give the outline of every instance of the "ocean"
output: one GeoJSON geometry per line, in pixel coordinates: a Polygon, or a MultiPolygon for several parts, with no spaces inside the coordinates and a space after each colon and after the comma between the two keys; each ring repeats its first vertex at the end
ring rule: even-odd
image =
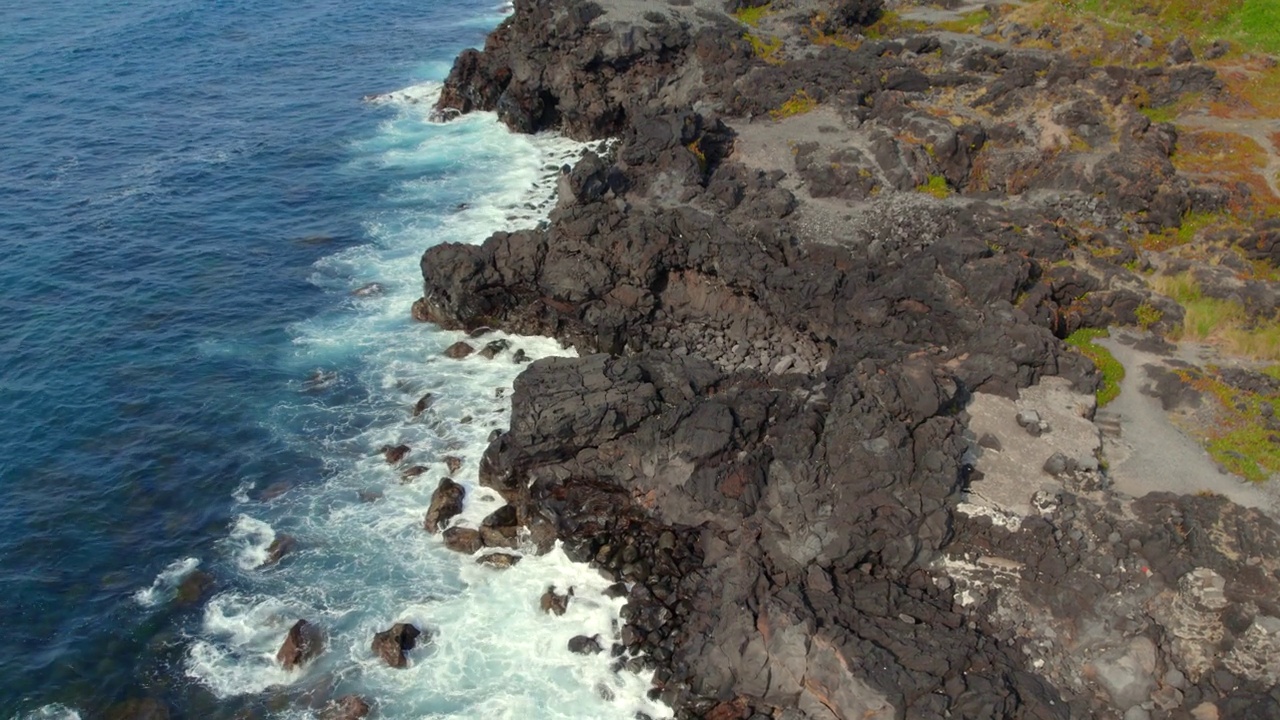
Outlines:
{"type": "Polygon", "coordinates": [[[446,360],[441,352],[463,335],[412,322],[408,309],[421,290],[419,257],[432,243],[481,241],[495,230],[532,225],[545,216],[558,166],[577,157],[584,146],[553,136],[513,136],[489,113],[439,125],[428,118],[432,101],[458,50],[478,45],[509,9],[481,0],[162,1],[51,0],[40,4],[0,4],[0,307],[0,718],[99,718],[130,699],[157,699],[177,718],[312,717],[330,697],[356,692],[371,702],[380,718],[625,718],[671,714],[645,697],[650,677],[610,671],[608,656],[574,656],[565,643],[578,633],[613,638],[621,602],[598,594],[607,581],[556,551],[501,572],[478,566],[423,531],[421,519],[450,455],[464,462],[454,477],[469,488],[464,522],[475,523],[501,503],[476,483],[476,465],[491,432],[506,426],[517,348],[534,357],[570,353],[549,339],[508,337],[513,346],[493,359],[446,360]],[[285,673],[273,658],[289,626],[301,617],[325,629],[326,651],[301,671],[285,673]],[[372,634],[403,620],[431,633],[403,671],[386,667],[369,651],[372,634]],[[549,584],[575,586],[577,598],[563,618],[542,614],[537,599],[549,584]],[[406,463],[428,469],[407,483],[377,450],[401,442],[413,448],[406,463]],[[208,573],[215,584],[197,605],[178,602],[178,586],[192,572],[208,573]],[[271,541],[287,533],[297,545],[278,565],[261,567],[271,541]],[[417,419],[410,409],[427,392],[435,402],[417,419]]]}

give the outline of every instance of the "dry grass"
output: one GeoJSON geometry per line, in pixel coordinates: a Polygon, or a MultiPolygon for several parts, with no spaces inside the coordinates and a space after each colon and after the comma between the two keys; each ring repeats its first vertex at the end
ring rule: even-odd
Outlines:
{"type": "Polygon", "coordinates": [[[760,23],[771,11],[771,3],[767,3],[761,6],[742,8],[734,12],[734,17],[740,22],[752,27],[758,27],[760,23]]]}
{"type": "Polygon", "coordinates": [[[1143,249],[1162,252],[1191,243],[1205,230],[1231,228],[1245,229],[1249,224],[1232,213],[1220,212],[1190,212],[1183,216],[1179,227],[1167,229],[1162,232],[1148,234],[1139,242],[1143,249]]]}
{"type": "Polygon", "coordinates": [[[896,11],[886,11],[876,23],[864,29],[863,33],[866,37],[877,39],[897,37],[921,32],[929,27],[926,23],[903,19],[896,11]]]}
{"type": "Polygon", "coordinates": [[[1172,158],[1175,167],[1184,172],[1240,174],[1252,172],[1266,166],[1266,151],[1252,139],[1238,134],[1208,130],[1194,130],[1179,136],[1177,149],[1172,158]]]}
{"type": "Polygon", "coordinates": [[[1189,274],[1159,276],[1153,279],[1153,285],[1157,291],[1179,303],[1185,310],[1183,326],[1172,334],[1173,339],[1207,343],[1218,346],[1233,354],[1268,361],[1280,361],[1280,321],[1250,318],[1243,305],[1237,302],[1206,297],[1198,284],[1189,274]]]}
{"type": "Polygon", "coordinates": [[[813,111],[819,103],[804,90],[800,88],[790,98],[777,108],[770,111],[770,116],[775,120],[779,120],[813,111]]]}
{"type": "Polygon", "coordinates": [[[1266,58],[1251,58],[1247,60],[1233,59],[1213,63],[1229,94],[1228,98],[1215,103],[1210,108],[1211,114],[1220,117],[1280,117],[1280,68],[1266,58]]]}
{"type": "Polygon", "coordinates": [[[1265,214],[1280,203],[1262,172],[1267,163],[1267,151],[1251,138],[1233,133],[1208,130],[1185,131],[1179,138],[1177,148],[1171,159],[1176,169],[1182,172],[1196,174],[1227,189],[1232,197],[1230,209],[1233,213],[1251,215],[1265,214]]]}
{"type": "Polygon", "coordinates": [[[783,60],[779,52],[782,46],[781,39],[774,37],[765,38],[751,33],[746,33],[743,37],[749,42],[755,56],[770,64],[781,64],[783,60]]]}

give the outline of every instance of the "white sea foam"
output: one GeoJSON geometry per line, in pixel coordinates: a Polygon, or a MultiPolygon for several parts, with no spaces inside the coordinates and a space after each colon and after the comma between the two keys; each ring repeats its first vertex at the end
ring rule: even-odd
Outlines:
{"type": "Polygon", "coordinates": [[[14,720],[80,720],[81,716],[77,711],[59,704],[51,704],[37,709],[31,712],[25,714],[13,716],[14,720]]]}
{"type": "Polygon", "coordinates": [[[466,335],[412,322],[407,309],[422,292],[418,261],[424,249],[440,242],[479,243],[495,230],[531,227],[550,211],[559,166],[578,159],[586,146],[553,136],[520,136],[505,131],[491,114],[477,113],[443,124],[429,118],[438,83],[424,83],[370,100],[395,109],[376,136],[354,145],[351,173],[386,172],[405,178],[382,212],[368,219],[369,244],[344,250],[317,263],[311,280],[346,300],[340,310],[296,324],[285,369],[300,379],[318,367],[339,369],[344,381],[363,390],[337,402],[320,390],[274,409],[266,422],[293,448],[322,456],[326,467],[323,482],[298,484],[286,495],[260,502],[239,487],[236,496],[243,510],[226,544],[229,561],[245,571],[259,566],[277,527],[287,527],[303,549],[267,573],[242,571],[241,586],[213,597],[205,611],[201,631],[189,650],[186,671],[220,697],[257,693],[274,685],[328,682],[333,692],[357,692],[377,703],[380,718],[536,718],[548,720],[630,718],[637,710],[662,718],[671,712],[645,697],[651,677],[610,671],[608,654],[584,657],[569,652],[566,642],[576,634],[599,635],[606,649],[615,639],[620,602],[601,595],[606,582],[596,571],[570,562],[561,551],[526,557],[512,569],[497,572],[444,548],[440,537],[424,533],[421,521],[434,488],[447,471],[444,456],[456,456],[464,462],[453,478],[467,486],[466,509],[458,522],[474,525],[502,503],[495,493],[478,485],[477,467],[491,432],[509,425],[511,384],[525,366],[512,361],[517,347],[533,359],[570,353],[553,340],[492,333],[471,343],[507,340],[512,347],[493,359],[446,360],[441,352],[466,335]],[[284,673],[273,660],[289,626],[300,617],[319,625],[326,633],[326,652],[302,672],[284,673]],[[410,654],[408,669],[388,669],[371,653],[371,636],[398,621],[414,622],[434,637],[410,654]],[[428,471],[405,483],[377,450],[401,442],[413,448],[403,465],[424,465],[428,471]],[[538,599],[549,584],[575,588],[575,598],[564,617],[544,615],[538,599]],[[378,296],[350,298],[349,291],[374,281],[384,289],[378,296]],[[408,410],[427,392],[434,400],[417,419],[408,410]],[[383,493],[377,502],[360,502],[358,490],[383,493]]]}
{"type": "Polygon", "coordinates": [[[150,587],[141,589],[134,594],[134,600],[144,607],[152,607],[170,598],[182,580],[199,566],[201,560],[191,557],[187,557],[173,562],[157,575],[150,587]]]}
{"type": "Polygon", "coordinates": [[[290,605],[273,597],[224,593],[213,597],[205,607],[201,638],[194,641],[189,651],[187,673],[203,681],[216,695],[227,696],[257,693],[272,687],[288,684],[299,676],[300,672],[286,672],[275,661],[275,655],[290,626],[309,611],[305,608],[290,605]]]}
{"type": "Polygon", "coordinates": [[[244,570],[251,570],[262,566],[268,557],[268,548],[277,535],[270,524],[241,513],[237,518],[231,530],[228,540],[237,566],[244,570]]]}

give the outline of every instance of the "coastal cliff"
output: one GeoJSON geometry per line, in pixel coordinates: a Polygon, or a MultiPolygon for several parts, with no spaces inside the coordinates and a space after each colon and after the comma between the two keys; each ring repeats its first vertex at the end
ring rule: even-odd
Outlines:
{"type": "MultiPolygon", "coordinates": [[[[878,3],[779,2],[765,15],[705,0],[645,4],[620,0],[523,0],[480,50],[459,55],[436,107],[441,116],[491,109],[516,132],[558,131],[579,139],[610,140],[563,172],[558,206],[545,226],[494,235],[481,245],[441,244],[422,256],[424,291],[413,316],[452,329],[493,329],[557,337],[583,356],[536,361],[516,381],[510,430],[491,441],[479,479],[502,495],[534,539],[560,538],[572,557],[610,572],[628,598],[615,665],[656,669],[654,690],[684,718],[1280,717],[1280,530],[1267,508],[1247,508],[1219,495],[1125,494],[1112,486],[1095,417],[1103,373],[1063,340],[1080,329],[1131,326],[1164,333],[1181,324],[1185,308],[1138,279],[1132,236],[1173,232],[1189,214],[1219,214],[1239,200],[1240,188],[1195,178],[1174,165],[1179,132],[1141,112],[1198,93],[1224,93],[1215,70],[1194,62],[1098,65],[1065,52],[926,28],[877,33],[878,3]],[[1016,449],[1035,459],[1001,467],[1016,449]]],[[[1274,288],[1249,285],[1255,312],[1275,311],[1274,288]]],[[[1243,229],[1236,243],[1264,249],[1271,229],[1243,229]]]]}

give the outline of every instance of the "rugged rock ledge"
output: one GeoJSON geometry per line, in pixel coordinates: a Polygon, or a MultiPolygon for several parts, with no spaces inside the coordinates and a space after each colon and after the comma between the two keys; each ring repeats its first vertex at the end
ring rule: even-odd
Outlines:
{"type": "Polygon", "coordinates": [[[560,204],[545,227],[495,235],[479,246],[438,245],[423,256],[424,294],[413,315],[449,328],[494,327],[561,338],[584,356],[535,362],[516,382],[511,430],[492,441],[480,480],[506,497],[535,538],[560,537],[577,560],[596,564],[627,585],[622,644],[612,649],[619,667],[657,667],[656,688],[686,718],[1280,717],[1280,528],[1265,514],[1210,497],[1151,495],[1135,501],[1108,491],[1104,473],[1076,464],[1025,468],[1028,489],[1055,475],[1053,491],[1028,495],[1024,514],[962,512],[975,475],[968,407],[976,393],[1012,397],[1046,377],[1062,378],[1086,399],[1099,382],[1091,363],[1059,341],[1077,327],[1136,322],[1139,306],[1159,307],[1164,324],[1177,323],[1181,309],[1130,280],[1128,232],[1175,226],[1186,211],[1220,209],[1230,192],[1182,178],[1169,161],[1177,133],[1136,112],[1135,97],[1166,104],[1188,90],[1215,90],[1214,72],[1194,64],[1144,69],[1099,67],[1045,50],[1018,50],[942,32],[838,46],[804,41],[806,22],[859,15],[844,7],[796,1],[773,22],[791,30],[781,53],[762,56],[723,8],[702,0],[643,5],[615,0],[522,0],[484,47],[459,56],[439,101],[440,114],[492,109],[516,131],[556,129],[578,138],[618,138],[605,152],[590,153],[562,177],[560,204]],[[938,183],[958,194],[941,200],[915,189],[938,183]],[[804,114],[786,111],[790,101],[817,103],[804,114]]]}

